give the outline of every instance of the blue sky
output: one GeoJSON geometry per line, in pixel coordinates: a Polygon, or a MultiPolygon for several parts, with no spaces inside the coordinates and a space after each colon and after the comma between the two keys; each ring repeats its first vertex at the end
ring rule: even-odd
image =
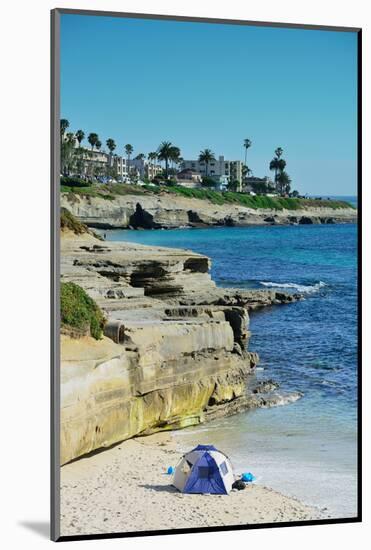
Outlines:
{"type": "Polygon", "coordinates": [[[356,195],[357,33],[165,21],[116,18],[64,14],[61,18],[61,116],[69,120],[71,130],[82,129],[87,133],[97,132],[103,144],[109,136],[117,142],[117,154],[122,154],[125,143],[133,144],[135,154],[156,150],[161,141],[168,140],[180,147],[183,158],[197,158],[200,150],[209,146],[217,157],[220,153],[229,159],[244,159],[243,138],[252,139],[252,146],[248,151],[248,164],[256,176],[269,175],[269,163],[277,146],[282,147],[294,188],[305,194],[356,195]]]}

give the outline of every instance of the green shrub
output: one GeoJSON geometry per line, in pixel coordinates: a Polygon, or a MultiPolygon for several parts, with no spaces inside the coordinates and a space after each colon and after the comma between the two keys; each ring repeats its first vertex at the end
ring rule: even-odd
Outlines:
{"type": "Polygon", "coordinates": [[[61,283],[60,301],[61,321],[63,325],[81,330],[85,330],[89,328],[91,336],[98,340],[102,337],[102,332],[104,327],[105,321],[103,313],[93,299],[89,297],[87,293],[79,286],[71,282],[66,283],[61,283]]]}
{"type": "Polygon", "coordinates": [[[309,207],[325,207],[334,209],[345,208],[350,208],[353,206],[343,201],[328,200],[310,199],[288,198],[276,196],[277,197],[270,197],[263,195],[251,195],[229,191],[221,192],[209,189],[191,188],[191,189],[180,186],[175,186],[166,189],[167,192],[176,194],[191,198],[197,198],[203,200],[208,200],[215,204],[221,205],[227,203],[233,203],[242,205],[254,209],[292,210],[305,209],[309,207]]]}
{"type": "Polygon", "coordinates": [[[229,190],[224,192],[216,191],[208,187],[200,188],[187,188],[177,184],[173,181],[169,182],[161,182],[157,179],[154,179],[155,186],[147,184],[143,186],[120,184],[111,184],[79,188],[72,188],[65,185],[61,186],[61,192],[72,192],[77,195],[84,196],[99,197],[108,200],[114,200],[117,195],[137,195],[167,193],[175,194],[190,198],[195,198],[203,200],[208,200],[214,204],[221,205],[228,203],[240,204],[247,207],[255,209],[292,210],[305,209],[309,207],[325,207],[333,209],[350,208],[354,208],[352,205],[344,201],[314,199],[290,198],[276,196],[270,197],[263,195],[250,195],[229,190]]]}
{"type": "Polygon", "coordinates": [[[63,207],[62,206],[60,216],[60,225],[61,229],[68,229],[72,231],[77,235],[82,234],[90,232],[89,231],[88,227],[84,224],[78,221],[67,208],[63,207]]]}
{"type": "Polygon", "coordinates": [[[161,186],[154,184],[151,185],[145,185],[141,188],[146,190],[144,191],[147,192],[148,192],[152,194],[159,194],[163,188],[161,186]]]}
{"type": "Polygon", "coordinates": [[[102,186],[101,185],[101,189],[105,190],[109,193],[116,195],[121,195],[134,194],[132,193],[139,194],[144,194],[142,187],[137,185],[131,184],[118,183],[114,184],[111,184],[113,183],[102,186]]]}
{"type": "Polygon", "coordinates": [[[60,189],[62,193],[72,193],[79,196],[84,197],[94,197],[101,198],[105,200],[115,200],[117,193],[114,194],[110,193],[107,187],[103,185],[95,186],[94,185],[86,187],[70,187],[66,185],[61,185],[60,189]]]}
{"type": "Polygon", "coordinates": [[[91,184],[91,182],[84,180],[80,178],[76,177],[61,176],[60,181],[61,186],[76,187],[80,188],[83,187],[89,187],[91,184]]]}

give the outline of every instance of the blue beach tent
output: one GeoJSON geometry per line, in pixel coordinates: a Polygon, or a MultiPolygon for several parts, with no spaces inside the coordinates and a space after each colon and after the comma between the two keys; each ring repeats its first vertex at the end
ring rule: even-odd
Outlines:
{"type": "Polygon", "coordinates": [[[173,480],[173,485],[180,491],[184,493],[209,494],[227,494],[231,491],[234,480],[233,469],[230,461],[226,455],[219,451],[212,445],[199,445],[188,453],[184,455],[176,467],[173,480]]]}

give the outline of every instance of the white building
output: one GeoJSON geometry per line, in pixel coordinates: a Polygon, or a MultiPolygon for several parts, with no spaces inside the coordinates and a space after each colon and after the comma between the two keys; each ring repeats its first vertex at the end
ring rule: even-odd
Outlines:
{"type": "Polygon", "coordinates": [[[123,157],[116,155],[117,156],[112,156],[110,160],[109,161],[111,166],[113,166],[116,170],[119,181],[123,181],[127,179],[128,179],[129,174],[128,173],[127,163],[127,159],[123,157]]]}
{"type": "Polygon", "coordinates": [[[109,155],[106,153],[101,151],[84,148],[76,148],[77,158],[77,169],[80,174],[86,177],[92,177],[93,174],[101,176],[105,175],[106,170],[108,165],[110,167],[109,159],[109,155]]]}
{"type": "Polygon", "coordinates": [[[88,177],[94,173],[103,177],[107,175],[107,168],[114,168],[113,173],[115,173],[118,181],[124,181],[128,179],[127,158],[112,154],[103,151],[93,150],[80,147],[75,149],[80,151],[81,166],[79,166],[79,170],[83,176],[88,177]]]}
{"type": "Polygon", "coordinates": [[[241,183],[242,181],[242,161],[238,160],[230,161],[224,159],[224,156],[219,156],[218,159],[209,162],[207,168],[205,162],[197,160],[184,160],[182,163],[182,169],[189,169],[198,172],[203,176],[206,176],[206,170],[208,176],[215,179],[219,183],[223,183],[226,177],[229,182],[237,180],[241,183]]]}
{"type": "Polygon", "coordinates": [[[139,159],[133,158],[135,159],[130,159],[130,173],[133,173],[142,179],[145,178],[151,180],[164,169],[159,165],[146,160],[147,159],[139,159]]]}

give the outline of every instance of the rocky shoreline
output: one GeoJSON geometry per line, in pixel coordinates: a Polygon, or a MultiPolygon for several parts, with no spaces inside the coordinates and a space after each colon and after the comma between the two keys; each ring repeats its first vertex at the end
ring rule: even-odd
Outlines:
{"type": "Polygon", "coordinates": [[[309,207],[299,210],[291,210],[253,209],[235,203],[215,204],[209,201],[167,194],[161,195],[149,194],[116,196],[114,200],[104,199],[100,197],[84,196],[71,192],[61,194],[61,206],[65,207],[82,222],[90,227],[104,229],[169,229],[189,227],[232,226],[237,227],[255,225],[297,225],[347,223],[355,223],[357,219],[357,210],[351,207],[347,208],[332,208],[328,206],[309,207]]]}
{"type": "Polygon", "coordinates": [[[84,288],[103,310],[107,318],[104,338],[96,341],[87,334],[77,334],[64,329],[61,335],[61,464],[96,450],[135,436],[194,425],[217,417],[235,413],[253,407],[274,405],[280,398],[272,381],[258,382],[254,373],[259,357],[248,349],[248,312],[257,308],[290,303],[300,299],[299,295],[267,290],[252,291],[217,288],[209,273],[210,260],[205,256],[186,250],[151,247],[129,243],[102,242],[88,232],[78,235],[67,229],[61,231],[61,282],[73,282],[84,288]]]}

